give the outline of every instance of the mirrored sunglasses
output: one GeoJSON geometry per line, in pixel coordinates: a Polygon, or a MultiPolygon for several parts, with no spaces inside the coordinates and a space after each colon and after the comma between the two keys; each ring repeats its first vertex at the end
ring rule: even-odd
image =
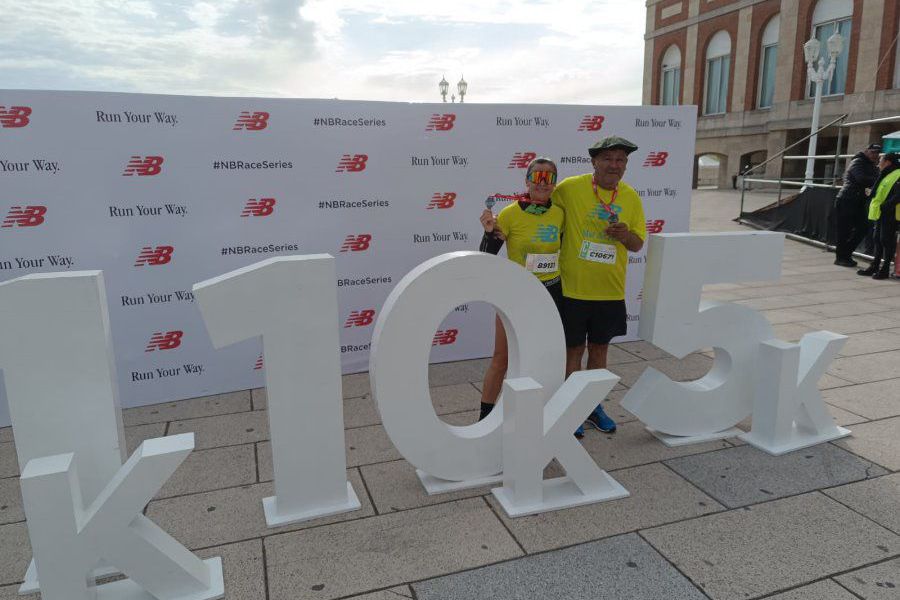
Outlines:
{"type": "Polygon", "coordinates": [[[528,175],[527,180],[535,184],[555,184],[557,180],[557,174],[550,171],[533,171],[528,175]]]}

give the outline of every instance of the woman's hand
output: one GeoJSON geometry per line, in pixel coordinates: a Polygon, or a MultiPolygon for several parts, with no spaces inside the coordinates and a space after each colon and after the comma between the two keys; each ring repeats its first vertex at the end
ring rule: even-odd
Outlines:
{"type": "Polygon", "coordinates": [[[496,226],[496,219],[490,209],[485,209],[482,213],[480,217],[480,221],[482,225],[485,232],[489,233],[493,232],[496,226]]]}

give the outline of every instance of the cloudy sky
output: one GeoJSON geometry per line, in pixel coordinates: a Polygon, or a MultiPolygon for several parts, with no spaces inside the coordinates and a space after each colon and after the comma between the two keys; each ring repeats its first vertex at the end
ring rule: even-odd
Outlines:
{"type": "Polygon", "coordinates": [[[470,83],[466,102],[625,104],[640,104],[641,96],[645,8],[643,0],[554,0],[550,1],[458,0],[439,2],[424,0],[263,0],[248,1],[138,0],[29,0],[17,4],[0,19],[0,88],[88,90],[206,95],[332,98],[428,102],[439,101],[437,83],[444,74],[454,90],[461,75],[470,83]]]}

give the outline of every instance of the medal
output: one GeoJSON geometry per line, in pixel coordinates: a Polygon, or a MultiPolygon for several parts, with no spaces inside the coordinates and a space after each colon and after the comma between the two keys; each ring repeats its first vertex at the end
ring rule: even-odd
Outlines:
{"type": "Polygon", "coordinates": [[[485,201],[485,205],[488,210],[491,210],[494,205],[495,205],[497,200],[494,196],[488,196],[485,201]]]}
{"type": "Polygon", "coordinates": [[[592,187],[596,198],[598,202],[605,210],[608,215],[607,220],[610,224],[614,224],[619,221],[619,217],[614,210],[613,206],[616,200],[618,192],[618,185],[612,192],[609,204],[603,202],[599,195],[598,184],[592,178],[592,187]]]}

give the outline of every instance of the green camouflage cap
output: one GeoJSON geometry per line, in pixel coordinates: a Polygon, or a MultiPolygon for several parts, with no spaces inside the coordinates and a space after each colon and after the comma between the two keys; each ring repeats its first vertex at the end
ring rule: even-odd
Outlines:
{"type": "Polygon", "coordinates": [[[595,143],[588,150],[589,154],[593,159],[601,150],[616,149],[621,149],[625,151],[629,154],[639,148],[636,145],[622,137],[613,135],[604,138],[595,143]]]}

